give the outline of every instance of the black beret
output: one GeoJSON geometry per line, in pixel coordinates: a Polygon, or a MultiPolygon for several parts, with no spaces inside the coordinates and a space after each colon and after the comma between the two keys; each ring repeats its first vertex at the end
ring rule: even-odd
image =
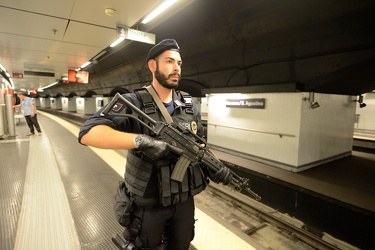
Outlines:
{"type": "Polygon", "coordinates": [[[177,43],[174,39],[167,39],[163,40],[151,48],[148,54],[147,58],[147,62],[151,59],[155,59],[158,55],[162,54],[164,51],[174,49],[178,51],[180,49],[177,43]]]}

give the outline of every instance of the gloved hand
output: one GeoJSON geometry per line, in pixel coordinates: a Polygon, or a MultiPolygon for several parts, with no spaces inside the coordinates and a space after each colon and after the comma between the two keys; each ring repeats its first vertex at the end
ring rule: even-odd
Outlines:
{"type": "Polygon", "coordinates": [[[228,185],[231,181],[233,177],[233,176],[231,173],[230,169],[226,167],[223,167],[215,173],[213,173],[209,170],[208,172],[210,173],[208,175],[210,179],[216,183],[221,183],[225,185],[228,185]]]}
{"type": "Polygon", "coordinates": [[[136,140],[138,145],[137,150],[139,150],[143,152],[146,156],[153,160],[157,160],[164,157],[168,156],[170,153],[174,153],[178,155],[179,155],[183,154],[183,150],[173,146],[161,140],[158,140],[152,137],[142,134],[143,135],[138,135],[135,140],[136,140]]]}

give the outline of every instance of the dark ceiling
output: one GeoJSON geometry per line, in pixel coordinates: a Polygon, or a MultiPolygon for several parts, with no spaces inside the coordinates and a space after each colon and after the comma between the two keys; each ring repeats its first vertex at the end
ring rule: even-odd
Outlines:
{"type": "MultiPolygon", "coordinates": [[[[156,34],[157,42],[165,38],[175,38],[180,45],[183,62],[181,88],[199,95],[212,92],[282,92],[298,91],[353,95],[357,95],[370,92],[375,89],[375,1],[370,0],[249,0],[196,0],[179,10],[172,13],[152,27],[137,25],[137,29],[156,34]]],[[[134,42],[128,42],[121,48],[113,52],[88,69],[92,77],[125,65],[133,64],[129,71],[146,66],[145,57],[151,45],[134,42]]]]}

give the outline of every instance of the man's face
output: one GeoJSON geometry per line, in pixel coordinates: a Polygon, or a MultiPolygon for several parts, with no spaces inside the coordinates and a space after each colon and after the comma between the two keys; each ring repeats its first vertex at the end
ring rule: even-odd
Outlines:
{"type": "Polygon", "coordinates": [[[168,50],[164,52],[157,58],[156,59],[156,69],[154,74],[157,81],[164,87],[169,89],[173,89],[177,88],[179,81],[181,77],[181,67],[182,61],[179,52],[175,51],[168,50]]]}

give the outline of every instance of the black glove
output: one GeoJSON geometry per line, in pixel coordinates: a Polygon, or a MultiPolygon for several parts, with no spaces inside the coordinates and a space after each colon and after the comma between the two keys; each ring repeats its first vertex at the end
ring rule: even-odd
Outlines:
{"type": "Polygon", "coordinates": [[[161,140],[158,140],[149,136],[142,134],[143,135],[138,135],[135,140],[137,142],[136,145],[138,145],[137,150],[139,150],[143,152],[146,156],[153,160],[157,160],[164,157],[168,156],[170,153],[174,153],[178,155],[179,155],[183,154],[183,150],[182,150],[167,143],[161,140]]]}
{"type": "Polygon", "coordinates": [[[210,179],[216,183],[221,183],[225,185],[228,185],[231,181],[233,177],[233,176],[231,173],[230,169],[226,167],[223,167],[215,173],[213,173],[209,170],[208,169],[209,174],[208,175],[210,179]]]}

